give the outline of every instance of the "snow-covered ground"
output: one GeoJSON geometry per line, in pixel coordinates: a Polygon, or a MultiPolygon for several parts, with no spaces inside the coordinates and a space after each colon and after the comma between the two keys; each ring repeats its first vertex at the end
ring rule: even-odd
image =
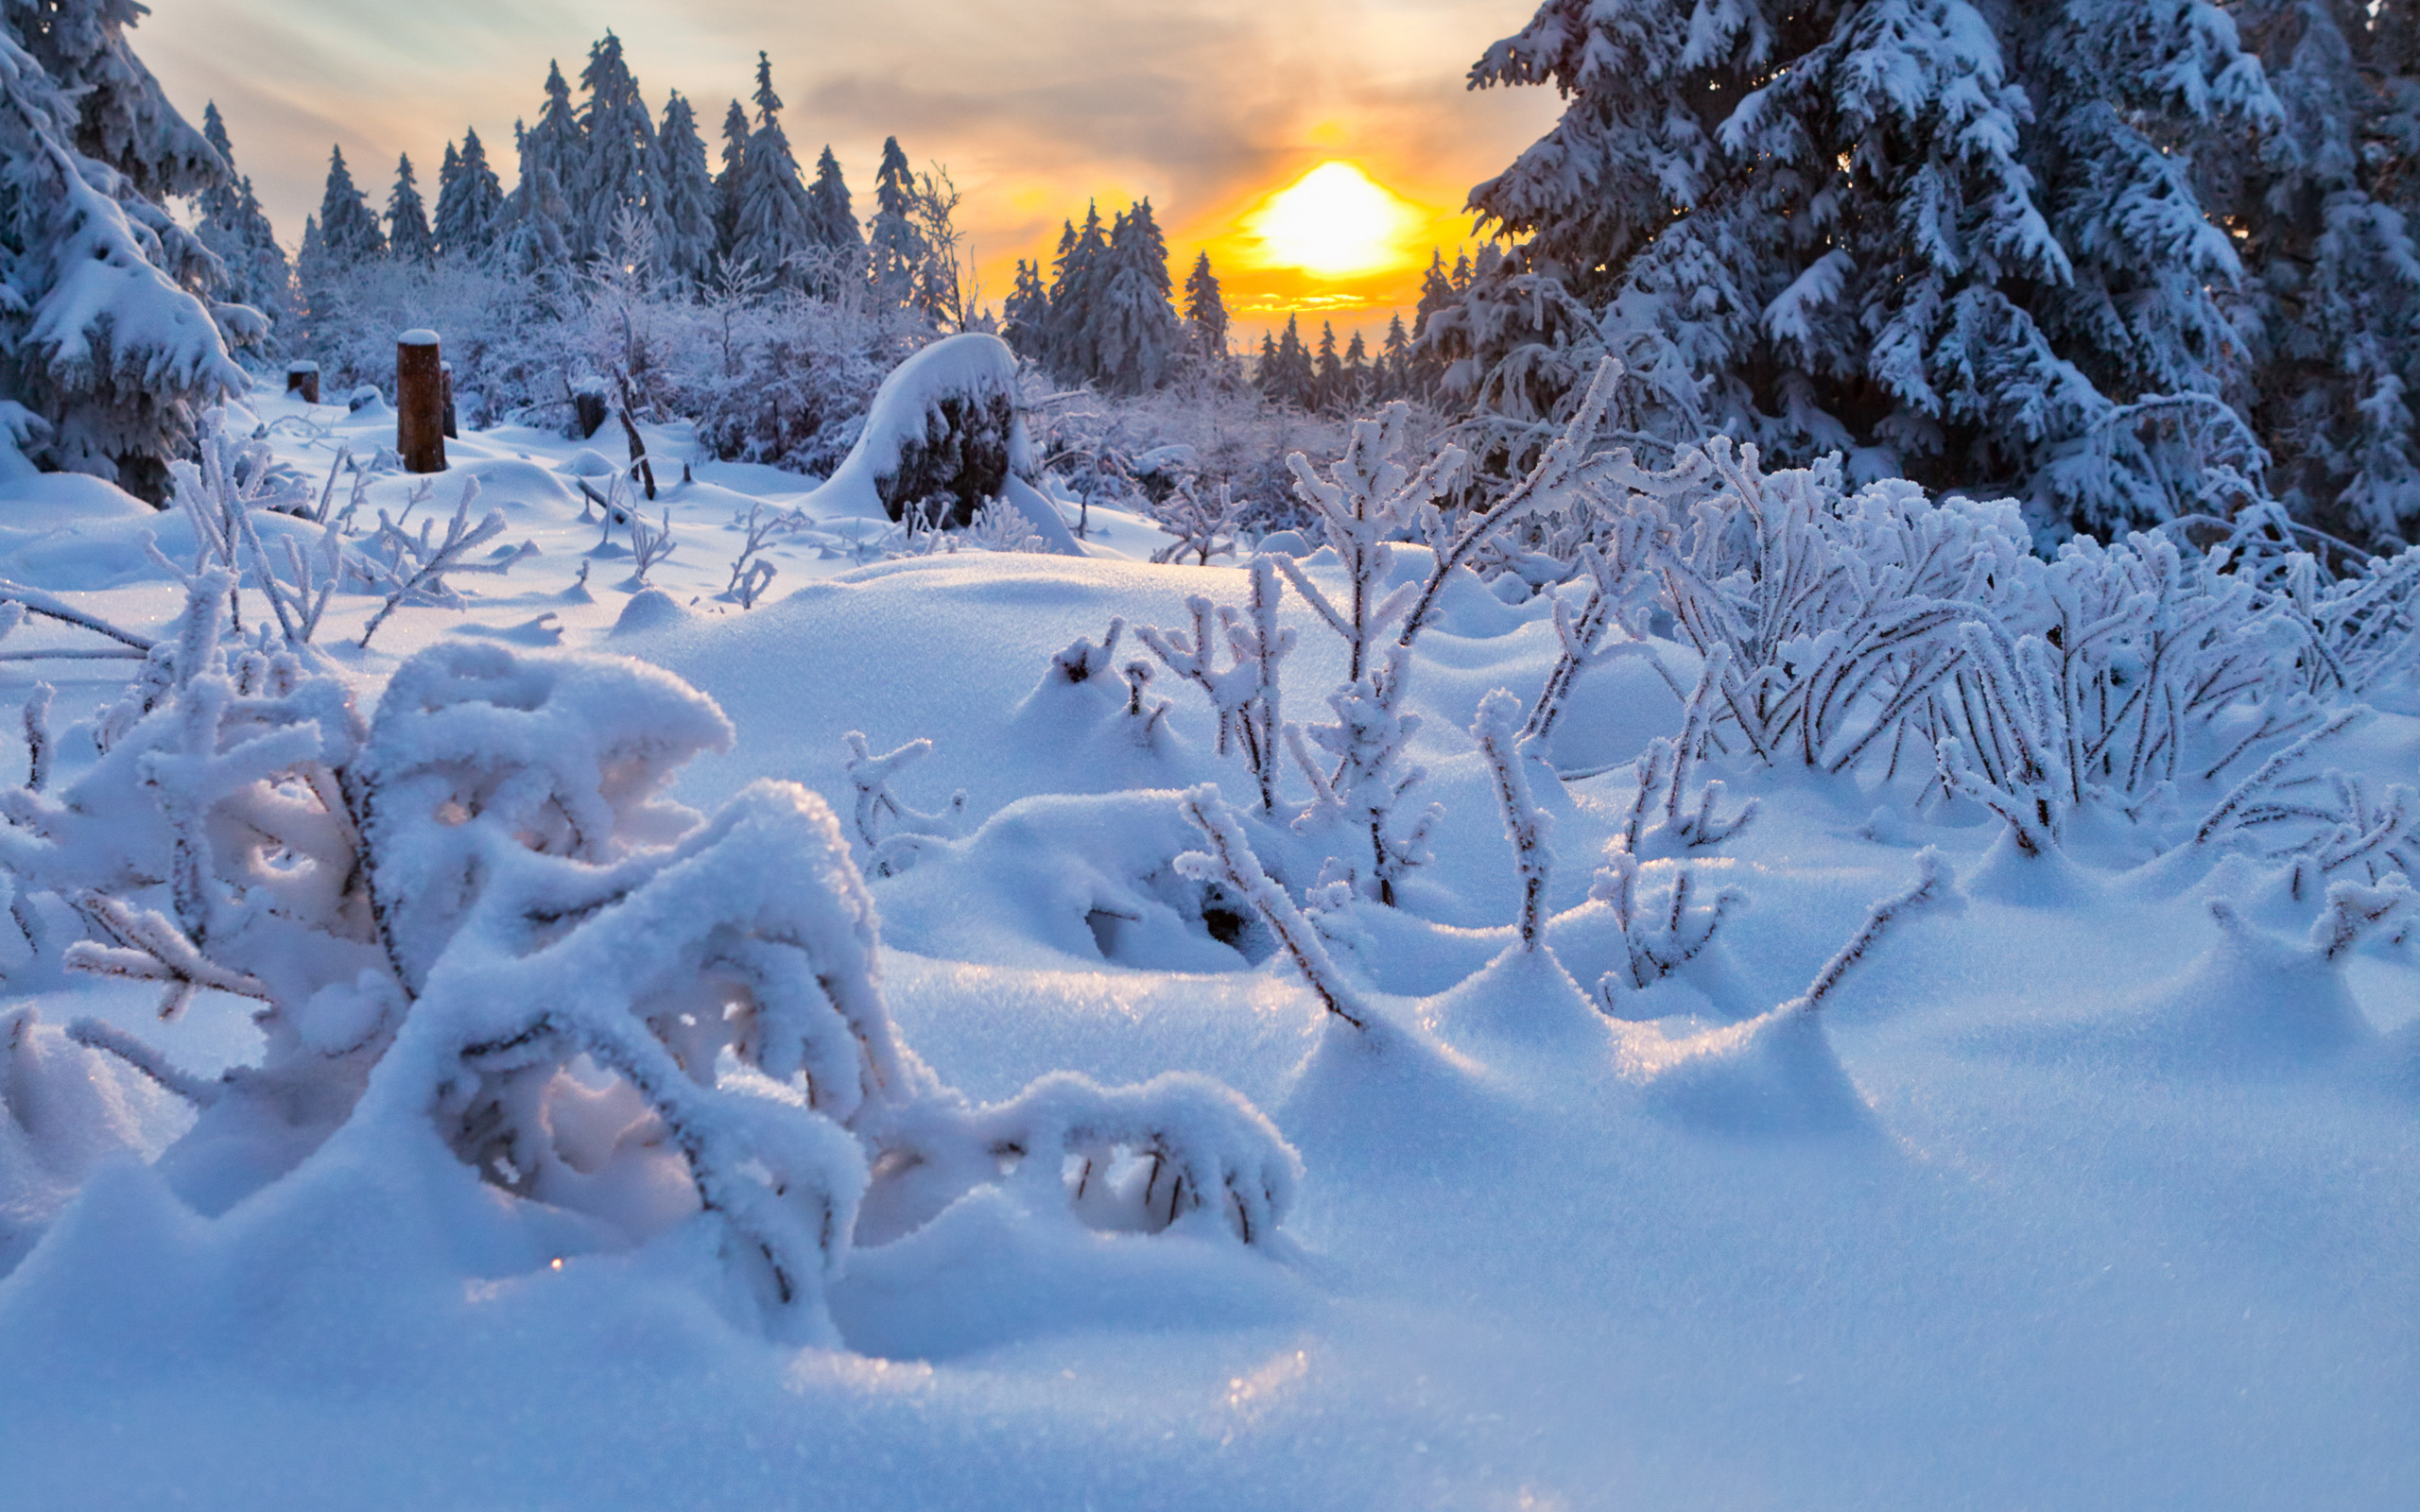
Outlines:
{"type": "MultiPolygon", "coordinates": [[[[1552,816],[1549,957],[1511,953],[1521,880],[1471,723],[1493,688],[1535,699],[1558,655],[1551,594],[1512,606],[1461,578],[1418,648],[1415,752],[1444,816],[1399,909],[1353,905],[1344,970],[1368,1009],[1408,1035],[1396,1055],[1356,1052],[1280,952],[1256,965],[1169,902],[1172,856],[1201,844],[1177,790],[1215,781],[1240,805],[1253,791],[1199,692],[1162,673],[1165,727],[1138,741],[1122,683],[1051,678],[1052,657],[1112,625],[1186,627],[1189,593],[1241,607],[1244,572],[1148,564],[1164,535],[1096,507],[1084,557],[964,550],[881,561],[885,522],[771,470],[698,464],[677,427],[649,431],[675,548],[638,590],[626,525],[606,529],[575,487],[621,455],[611,427],[585,445],[526,428],[466,436],[414,519],[449,512],[466,477],[534,552],[500,576],[457,578],[467,608],[402,608],[359,649],[378,598],[339,593],[319,639],[365,708],[414,651],[456,642],[614,652],[670,670],[721,706],[736,742],[685,767],[674,796],[709,809],[761,777],[799,781],[851,815],[850,746],[934,742],[891,791],[927,812],[964,792],[967,823],[869,885],[882,920],[882,978],[901,1036],[944,1082],[991,1103],[1061,1070],[1113,1087],[1184,1071],[1220,1080],[1263,1110],[1302,1160],[1300,1193],[1275,1242],[1098,1231],[986,1187],[902,1241],[859,1249],[827,1293],[841,1349],[771,1343],[698,1278],[714,1266],[703,1218],[623,1252],[591,1246],[551,1262],[491,1188],[437,1189],[363,1163],[270,1186],[206,1218],[136,1160],[104,1160],[73,1199],[16,1144],[0,1143],[0,1501],[10,1507],[921,1507],[2394,1508],[2419,1504],[2420,978],[2400,947],[2374,937],[2326,970],[2289,952],[2318,912],[2250,860],[2155,865],[2124,833],[2080,829],[2067,859],[2025,862],[1979,806],[1918,819],[1912,782],[1726,767],[1727,807],[1754,798],[1760,817],[1698,868],[1743,897],[1710,950],[1606,1019],[1581,993],[1617,963],[1590,872],[1632,806],[1634,755],[1681,725],[1682,703],[1639,658],[1584,673],[1550,753],[1577,780],[1537,796],[1552,816]],[[1952,879],[1890,930],[1813,1014],[1736,1030],[1801,994],[1881,900],[1909,893],[1929,846],[1952,879]],[[763,551],[778,574],[752,610],[725,596],[747,516],[804,506],[763,551]],[[2216,898],[2258,933],[2222,931],[2216,898]]],[[[177,525],[89,481],[50,477],[0,493],[0,576],[155,632],[183,601],[142,538],[184,559],[177,525]]],[[[21,984],[45,1025],[95,1013],[207,1075],[259,1053],[242,1002],[206,993],[173,1025],[151,1022],[152,990],[57,974],[21,984]]],[[[130,662],[0,662],[6,704],[50,681],[60,783],[95,761],[89,730],[130,662]]],[[[280,455],[320,477],[337,448],[391,445],[392,415],[255,398],[280,455]]],[[[2381,786],[2420,773],[2420,720],[2387,712],[2340,739],[2329,761],[2381,786]]],[[[1343,672],[1340,644],[1290,593],[1289,714],[1309,718],[1343,672]]],[[[126,1143],[156,1154],[191,1116],[93,1055],[126,1143]]],[[[403,508],[413,481],[384,475],[357,517],[403,508]]],[[[97,643],[37,621],[7,647],[97,643]]],[[[1687,686],[1697,659],[1667,644],[1668,671],[1687,686]]]]}

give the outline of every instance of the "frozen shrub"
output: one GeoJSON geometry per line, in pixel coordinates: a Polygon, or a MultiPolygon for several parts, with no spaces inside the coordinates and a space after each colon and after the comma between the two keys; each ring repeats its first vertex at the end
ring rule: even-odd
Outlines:
{"type": "Polygon", "coordinates": [[[897,1040],[880,987],[875,914],[834,815],[804,788],[762,782],[705,818],[663,797],[682,763],[732,738],[713,702],[667,674],[617,659],[520,655],[492,644],[439,646],[404,663],[366,727],[346,686],[263,631],[244,640],[225,633],[231,574],[196,574],[183,615],[147,662],[99,763],[57,797],[20,788],[0,795],[0,861],[18,895],[61,898],[85,923],[65,965],[163,984],[165,1015],[210,990],[253,1000],[263,1058],[211,1081],[183,1073],[129,1036],[88,1022],[70,1031],[199,1108],[198,1123],[162,1160],[191,1201],[216,1211],[342,1139],[356,1159],[396,1160],[422,1128],[502,1192],[585,1213],[630,1243],[703,1211],[772,1332],[829,1339],[821,1297],[872,1213],[883,1237],[912,1228],[973,1187],[1003,1178],[1047,1185],[1063,1166],[1150,1165],[1142,1185],[1076,1177],[1060,1195],[1088,1220],[1144,1230],[1185,1223],[1258,1243],[1283,1219],[1299,1168],[1269,1123],[1225,1089],[1187,1076],[1120,1091],[1061,1075],[996,1107],[976,1108],[937,1081],[897,1040]]]}

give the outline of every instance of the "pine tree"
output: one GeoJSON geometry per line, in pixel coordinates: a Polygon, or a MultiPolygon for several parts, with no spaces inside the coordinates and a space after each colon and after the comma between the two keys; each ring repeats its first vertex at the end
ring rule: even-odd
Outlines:
{"type": "Polygon", "coordinates": [[[720,167],[715,181],[715,216],[718,252],[728,255],[734,251],[740,202],[746,187],[745,159],[750,129],[747,112],[735,98],[730,102],[722,130],[720,167]]]}
{"type": "Polygon", "coordinates": [[[1339,404],[1349,412],[1366,407],[1374,396],[1374,386],[1366,345],[1361,332],[1357,328],[1352,334],[1343,357],[1339,404]]]}
{"type": "Polygon", "coordinates": [[[478,258],[493,249],[500,232],[506,210],[505,196],[475,129],[468,128],[451,178],[442,179],[432,229],[441,253],[478,258]]]}
{"type": "Polygon", "coordinates": [[[593,47],[580,77],[584,99],[578,115],[582,140],[579,175],[563,179],[572,205],[573,223],[568,236],[575,256],[585,261],[613,248],[617,221],[624,213],[650,215],[651,162],[657,146],[651,118],[617,38],[610,29],[593,47]]]}
{"type": "Polygon", "coordinates": [[[778,116],[784,104],[774,89],[769,56],[760,51],[754,101],[758,110],[742,163],[742,190],[735,215],[733,253],[752,259],[760,273],[780,281],[796,283],[807,280],[813,270],[802,266],[815,243],[805,187],[778,116]]]}
{"type": "Polygon", "coordinates": [[[323,198],[318,217],[320,233],[320,250],[334,266],[343,267],[387,255],[386,238],[362,192],[354,185],[339,146],[334,146],[323,190],[323,198]]]}
{"type": "Polygon", "coordinates": [[[223,287],[231,299],[260,311],[275,326],[286,319],[292,302],[292,269],[247,177],[234,177],[232,143],[215,101],[205,108],[204,137],[230,169],[230,179],[197,197],[199,237],[219,259],[226,274],[223,287]]]}
{"type": "Polygon", "coordinates": [[[689,102],[676,91],[669,95],[656,137],[651,190],[657,250],[664,274],[694,286],[701,286],[710,274],[717,249],[717,196],[704,147],[689,102]]]}
{"type": "Polygon", "coordinates": [[[1200,354],[1217,363],[1226,359],[1229,318],[1220,285],[1212,268],[1206,250],[1200,251],[1184,286],[1185,301],[1184,314],[1191,333],[1195,348],[1200,354]]]}
{"type": "Polygon", "coordinates": [[[396,181],[390,194],[386,216],[389,255],[398,262],[424,264],[434,260],[436,245],[408,155],[399,158],[396,181]]]}
{"type": "Polygon", "coordinates": [[[1273,334],[1265,328],[1253,369],[1253,383],[1265,396],[1274,400],[1279,369],[1279,360],[1273,334]]]}
{"type": "Polygon", "coordinates": [[[1309,407],[1322,411],[1334,410],[1342,404],[1342,370],[1332,321],[1323,321],[1311,379],[1309,407]]]}
{"type": "Polygon", "coordinates": [[[1048,293],[1036,264],[1024,259],[1018,259],[1011,290],[1003,303],[1001,336],[1022,359],[1038,363],[1045,361],[1050,316],[1048,293]]]}
{"type": "Polygon", "coordinates": [[[876,214],[867,230],[868,275],[878,304],[886,308],[904,308],[913,301],[918,273],[929,250],[913,216],[915,187],[910,166],[895,137],[888,137],[884,143],[876,181],[876,214]]]}
{"type": "Polygon", "coordinates": [[[214,312],[189,292],[227,274],[199,236],[180,225],[150,195],[212,193],[226,183],[230,169],[219,153],[169,106],[124,38],[138,7],[65,0],[41,8],[14,5],[0,11],[0,474],[33,464],[111,476],[147,499],[164,493],[167,460],[189,448],[199,410],[247,383],[227,353],[219,321],[240,339],[266,334],[259,312],[231,304],[214,312]]]}

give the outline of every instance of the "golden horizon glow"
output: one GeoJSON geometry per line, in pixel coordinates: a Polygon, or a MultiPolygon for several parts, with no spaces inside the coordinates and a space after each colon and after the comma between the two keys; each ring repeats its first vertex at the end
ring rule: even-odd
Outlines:
{"type": "Polygon", "coordinates": [[[1268,196],[1241,223],[1249,251],[1260,266],[1296,268],[1320,279],[1348,279],[1392,269],[1413,260],[1404,239],[1428,218],[1415,206],[1374,180],[1354,162],[1334,160],[1319,163],[1288,186],[1268,196]]]}

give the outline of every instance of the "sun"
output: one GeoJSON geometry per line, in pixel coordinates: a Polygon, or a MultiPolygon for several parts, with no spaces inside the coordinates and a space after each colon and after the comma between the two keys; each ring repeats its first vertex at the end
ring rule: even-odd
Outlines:
{"type": "Polygon", "coordinates": [[[1244,220],[1244,229],[1259,241],[1258,253],[1265,266],[1297,267],[1319,277],[1344,278],[1384,270],[1406,260],[1400,239],[1423,221],[1416,209],[1350,163],[1331,160],[1313,168],[1288,186],[1273,194],[1244,220]]]}

